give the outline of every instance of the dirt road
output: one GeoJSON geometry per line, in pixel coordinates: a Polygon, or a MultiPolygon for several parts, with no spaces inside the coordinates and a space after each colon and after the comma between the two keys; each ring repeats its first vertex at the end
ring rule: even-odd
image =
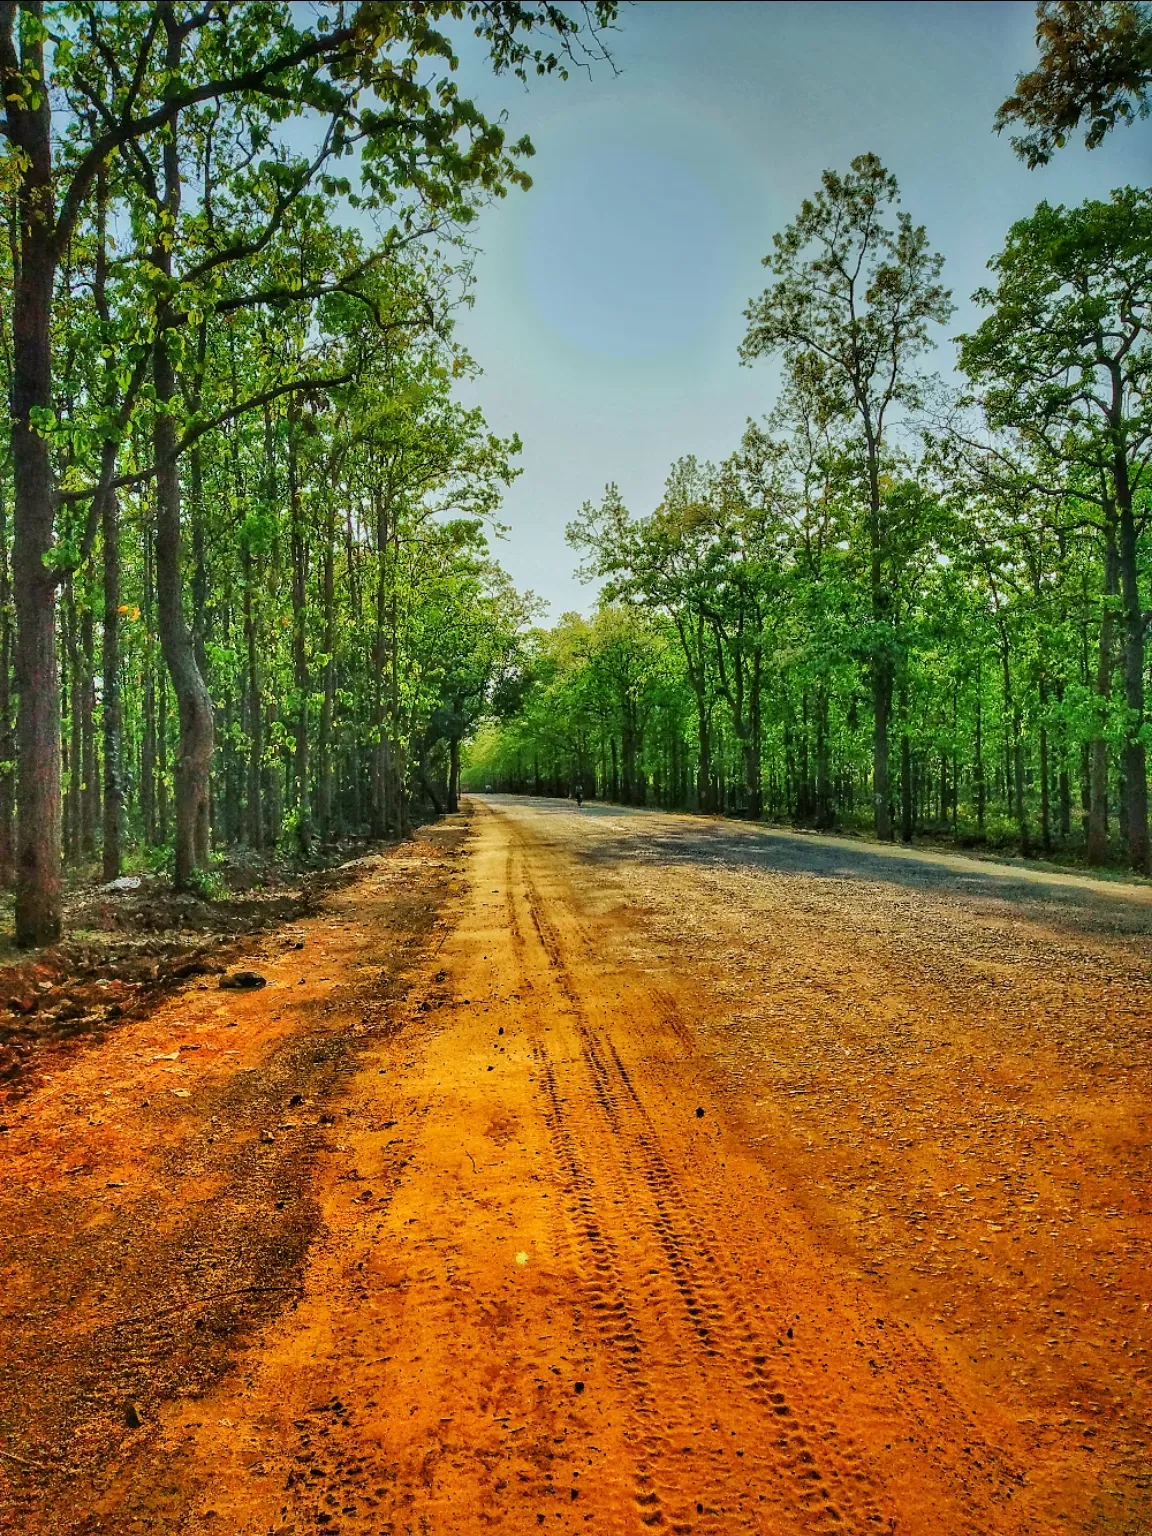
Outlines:
{"type": "Polygon", "coordinates": [[[1152,1074],[1152,892],[698,819],[492,798],[366,867],[326,910],[253,954],[270,985],[236,999],[201,983],[59,1067],[1,1119],[0,1532],[47,1536],[111,1533],[471,1536],[482,1531],[972,1533],[1152,1533],[1152,1222],[1148,1154],[1152,1074]]]}

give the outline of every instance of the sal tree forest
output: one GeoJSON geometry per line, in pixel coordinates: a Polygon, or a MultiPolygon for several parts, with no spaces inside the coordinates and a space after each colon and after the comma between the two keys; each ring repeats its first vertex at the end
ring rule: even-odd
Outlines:
{"type": "Polygon", "coordinates": [[[170,847],[177,886],[204,885],[214,843],[309,843],[348,826],[380,834],[403,826],[414,794],[436,808],[455,797],[459,746],[525,619],[521,604],[488,554],[483,533],[515,468],[516,440],[499,441],[452,393],[474,364],[453,340],[453,311],[468,294],[468,228],[485,202],[527,184],[528,141],[512,140],[453,83],[460,44],[483,49],[496,73],[559,75],[600,55],[612,5],[418,3],[42,3],[6,0],[0,7],[3,119],[0,365],[11,410],[0,444],[0,874],[14,884],[16,940],[29,946],[59,937],[63,868],[100,857],[106,880],[119,875],[126,846],[170,847]]]}
{"type": "MultiPolygon", "coordinates": [[[[575,784],[613,800],[863,829],[909,841],[920,832],[1149,870],[1147,636],[1152,568],[1152,192],[1123,186],[1073,208],[1042,203],[1008,230],[977,299],[981,320],[955,349],[959,388],[934,376],[954,310],[943,259],[875,154],[823,176],[764,258],[768,284],[748,302],[741,361],[779,380],[773,404],[720,464],[679,457],[656,509],[626,508],[615,485],[579,511],[567,530],[585,575],[602,583],[597,611],[533,632],[524,649],[516,711],[484,725],[471,751],[468,782],[528,792],[565,793],[575,784]]],[[[1041,4],[1038,61],[996,118],[1030,166],[1043,165],[1077,129],[1092,148],[1115,126],[1148,114],[1152,61],[1152,15],[1140,4],[1041,4]]]]}
{"type": "MultiPolygon", "coordinates": [[[[3,115],[0,364],[11,409],[0,431],[0,879],[14,891],[16,941],[31,946],[59,938],[67,871],[119,877],[128,859],[167,863],[178,888],[209,892],[215,852],[234,845],[307,853],[340,833],[383,836],[456,803],[461,777],[518,791],[597,794],[622,801],[873,829],[882,839],[926,830],[1148,868],[1146,656],[1152,427],[1152,196],[1127,186],[1076,208],[1041,206],[1007,232],[979,298],[982,322],[959,342],[960,391],[933,376],[953,313],[943,259],[874,154],[827,173],[766,255],[767,287],[750,299],[743,348],[754,410],[775,378],[776,400],[720,465],[680,458],[657,509],[627,509],[613,487],[573,518],[568,537],[601,595],[594,615],[534,629],[535,601],[516,592],[487,545],[520,450],[457,398],[476,365],[454,337],[454,317],[471,292],[470,233],[486,202],[528,185],[529,143],[480,110],[455,82],[460,50],[524,82],[610,61],[613,3],[340,3],[2,0],[0,14],[3,115]]],[[[1150,25],[1142,4],[1042,4],[1038,62],[999,113],[1021,156],[1040,166],[1078,131],[1092,144],[1148,109],[1150,25]]]]}

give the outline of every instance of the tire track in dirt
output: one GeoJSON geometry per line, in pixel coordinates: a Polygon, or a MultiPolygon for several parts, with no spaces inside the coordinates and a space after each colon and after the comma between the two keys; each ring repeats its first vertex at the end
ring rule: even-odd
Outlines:
{"type": "MultiPolygon", "coordinates": [[[[874,1340],[869,1363],[889,1376],[887,1390],[909,1423],[917,1422],[927,1405],[945,1400],[950,1414],[961,1423],[961,1439],[994,1461],[1004,1481],[1017,1485],[1023,1482],[1021,1467],[988,1445],[974,1416],[960,1405],[939,1376],[939,1365],[929,1351],[904,1334],[898,1357],[874,1340]]],[[[742,1342],[753,1361],[753,1370],[746,1375],[756,1397],[778,1415],[787,1400],[768,1364],[771,1357],[754,1353],[773,1332],[760,1305],[731,1285],[730,1271],[721,1267],[716,1279],[739,1322],[742,1342]]],[[[696,1041],[671,993],[659,988],[652,989],[658,1018],[689,1051],[696,1041]]],[[[822,1428],[830,1443],[842,1445],[845,1460],[855,1465],[857,1482],[869,1481],[859,1471],[865,1456],[852,1435],[843,1435],[834,1422],[826,1421],[822,1428]]],[[[809,1387],[818,1377],[818,1362],[812,1351],[793,1338],[790,1353],[805,1363],[796,1373],[809,1387]]],[[[857,1516],[874,1529],[897,1519],[890,1509],[885,1513],[869,1498],[857,1516]]],[[[978,1530],[982,1514],[982,1503],[961,1489],[959,1503],[978,1530]]],[[[645,1112],[627,1068],[620,1061],[614,1043],[608,1042],[621,1077],[641,1112],[645,1112]]],[[[693,1210],[685,1208],[679,1218],[704,1242],[716,1241],[697,1221],[693,1210]]],[[[666,1075],[650,1065],[649,1076],[658,1082],[666,1075]]],[[[770,1311],[788,1312],[781,1298],[770,1311]]],[[[811,1458],[803,1451],[801,1460],[810,1464],[811,1458]]],[[[711,1249],[703,1249],[711,1261],[711,1249]]]]}
{"type": "MultiPolygon", "coordinates": [[[[531,921],[579,1038],[581,1062],[601,1124],[576,1126],[579,1110],[564,1112],[553,1066],[538,1039],[558,1159],[575,1197],[573,1215],[591,1249],[593,1266],[612,1287],[617,1300],[598,1304],[621,1323],[618,1333],[610,1336],[637,1391],[637,1412],[651,1414],[652,1385],[637,1375],[638,1360],[653,1357],[638,1321],[640,1316],[665,1316],[676,1306],[681,1318],[674,1347],[677,1357],[694,1356],[699,1371],[742,1383],[744,1397],[767,1422],[777,1421],[778,1432],[771,1440],[770,1486],[780,1514],[811,1531],[841,1530],[845,1521],[862,1530],[893,1528],[895,1512],[883,1509],[851,1445],[816,1451],[803,1431],[779,1373],[770,1366],[761,1318],[750,1320],[733,1279],[719,1257],[721,1241],[694,1211],[682,1169],[676,1169],[612,1038],[602,1037],[590,1022],[575,975],[587,966],[583,954],[568,962],[558,929],[548,916],[537,885],[522,858],[520,876],[531,921]],[[625,1193],[629,1209],[646,1222],[651,1260],[639,1304],[632,1300],[591,1193],[597,1184],[580,1162],[592,1147],[602,1162],[606,1131],[615,1163],[610,1186],[625,1193]]],[[[691,1503],[667,1459],[669,1446],[684,1423],[675,1423],[647,1443],[653,1458],[637,1467],[637,1501],[645,1524],[662,1524],[665,1503],[675,1532],[761,1528],[752,1511],[715,1510],[714,1501],[696,1500],[696,1519],[691,1517],[691,1503]]],[[[659,990],[655,998],[635,999],[630,1017],[634,1028],[648,1005],[667,1021],[671,1000],[659,990]]],[[[725,1402],[728,1418],[739,1423],[747,1411],[744,1404],[725,1402]]],[[[573,924],[578,941],[586,939],[582,924],[573,924]]],[[[676,1032],[682,1041],[689,1035],[682,1022],[676,1032]]],[[[573,1095],[581,1108],[586,1096],[573,1095]]]]}
{"type": "MultiPolygon", "coordinates": [[[[559,1177],[557,1182],[567,1204],[568,1224],[557,1233],[558,1245],[582,1278],[584,1295],[602,1345],[611,1351],[628,1393],[628,1439],[643,1449],[632,1472],[632,1497],[641,1525],[651,1528],[665,1523],[660,1497],[653,1485],[647,1460],[658,1450],[649,1421],[657,1410],[642,1372],[642,1363],[653,1349],[640,1321],[644,1310],[626,1288],[619,1252],[599,1200],[597,1180],[591,1172],[586,1147],[565,1107],[569,1096],[561,1094],[556,1066],[537,1028],[531,1031],[531,1050],[543,1090],[545,1120],[559,1177]]],[[[549,990],[559,993],[559,1008],[575,1023],[579,1017],[578,998],[553,944],[551,933],[541,922],[524,845],[519,837],[510,835],[506,865],[506,891],[509,932],[513,937],[525,987],[536,996],[549,990]],[[545,962],[530,952],[517,908],[522,901],[545,962]]]]}
{"type": "MultiPolygon", "coordinates": [[[[579,1039],[584,1093],[567,1081],[562,1095],[551,1063],[546,1081],[561,1142],[560,1161],[573,1165],[572,1145],[595,1149],[590,1161],[601,1165],[610,1146],[613,1168],[599,1171],[601,1185],[627,1192],[626,1204],[638,1220],[642,1214],[651,1245],[640,1305],[626,1303],[630,1345],[637,1335],[634,1317],[666,1316],[674,1303],[681,1321],[673,1352],[682,1359],[693,1355],[697,1371],[713,1383],[724,1381],[723,1413],[742,1438],[762,1432],[763,1422],[776,1424],[768,1457],[760,1446],[758,1467],[789,1530],[896,1530],[899,1508],[877,1483],[863,1447],[817,1409],[821,1371],[815,1352],[799,1346],[792,1328],[775,1323],[722,1257],[725,1246],[715,1227],[699,1214],[708,1204],[706,1192],[661,1135],[613,1037],[590,1020],[603,1001],[587,991],[588,976],[595,971],[596,942],[587,924],[573,919],[570,893],[560,887],[546,900],[529,870],[531,843],[512,822],[508,836],[520,846],[525,906],[550,969],[552,983],[579,1039]],[[739,1398],[729,1387],[740,1382],[739,1398]]],[[[650,1088],[668,1074],[660,1068],[660,1031],[671,1034],[682,1056],[692,1051],[696,1039],[669,990],[645,978],[627,994],[626,1037],[644,1047],[644,1073],[650,1088]]],[[[734,1510],[698,1499],[694,1520],[667,1450],[681,1426],[678,1422],[658,1442],[660,1458],[639,1468],[644,1488],[652,1482],[658,1510],[680,1506],[672,1528],[679,1531],[761,1529],[754,1516],[733,1525],[734,1510]]],[[[868,1365],[889,1378],[892,1409],[912,1427],[918,1424],[930,1392],[922,1390],[916,1402],[899,1382],[904,1374],[916,1379],[936,1363],[909,1340],[913,1348],[896,1356],[873,1342],[868,1365]]],[[[989,1455],[1004,1483],[1020,1482],[1019,1469],[990,1451],[970,1417],[939,1379],[927,1383],[964,1425],[964,1438],[989,1455]]],[[[987,1501],[962,1483],[952,1490],[961,1530],[989,1530],[987,1501]]],[[[587,1227],[594,1177],[584,1170],[575,1224],[587,1227]]],[[[596,1216],[595,1240],[604,1244],[603,1213],[596,1216]]]]}

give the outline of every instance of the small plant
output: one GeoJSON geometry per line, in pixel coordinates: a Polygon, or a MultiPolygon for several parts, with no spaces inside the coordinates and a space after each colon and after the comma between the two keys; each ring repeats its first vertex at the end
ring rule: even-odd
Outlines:
{"type": "Polygon", "coordinates": [[[198,868],[191,871],[187,880],[187,889],[199,898],[206,901],[216,901],[227,895],[227,888],[219,873],[209,869],[198,868]]]}
{"type": "Polygon", "coordinates": [[[142,860],[144,869],[150,874],[173,876],[175,857],[173,844],[165,843],[145,847],[142,860]]]}
{"type": "Polygon", "coordinates": [[[291,860],[309,856],[312,844],[312,831],[308,818],[298,808],[290,811],[283,817],[277,848],[281,857],[291,860]]]}
{"type": "Polygon", "coordinates": [[[281,824],[280,834],[278,840],[278,851],[282,857],[290,858],[299,852],[300,842],[300,814],[298,809],[292,809],[284,815],[281,824]]]}

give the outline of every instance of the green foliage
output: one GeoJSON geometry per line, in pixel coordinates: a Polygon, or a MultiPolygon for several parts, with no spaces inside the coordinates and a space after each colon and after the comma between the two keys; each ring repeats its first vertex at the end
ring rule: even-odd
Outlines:
{"type": "Polygon", "coordinates": [[[1015,227],[991,266],[998,283],[977,295],[987,317],[960,350],[975,391],[944,432],[915,439],[904,430],[927,390],[914,365],[950,304],[924,234],[902,216],[885,226],[896,185],[871,155],[842,176],[830,173],[767,258],[777,281],[750,309],[744,358],[780,351],[786,364],[782,394],[765,423],[750,423],[738,451],[719,467],[686,456],[673,464],[660,506],[635,518],[612,484],[568,528],[585,576],[603,582],[598,613],[533,634],[518,683],[502,699],[503,716],[477,733],[468,758],[469,784],[564,794],[578,781],[610,799],[777,817],[816,827],[882,828],[1004,849],[1059,850],[1101,862],[1116,854],[1118,830],[1134,867],[1145,868],[1140,838],[1148,724],[1143,699],[1143,636],[1152,568],[1149,404],[1151,228],[1147,194],[1127,189],[1072,210],[1042,207],[1015,227]]]}
{"type": "Polygon", "coordinates": [[[1095,149],[1119,123],[1130,124],[1149,115],[1152,105],[1152,9],[1140,0],[1042,0],[1037,7],[1037,43],[1041,54],[1035,69],[1017,77],[1016,90],[999,108],[994,122],[998,132],[1017,122],[1032,131],[1011,139],[1015,151],[1032,169],[1046,164],[1082,125],[1086,147],[1095,149]]]}
{"type": "MultiPolygon", "coordinates": [[[[66,856],[93,857],[101,815],[100,761],[116,766],[124,830],[168,868],[174,817],[211,796],[215,839],[308,851],[317,836],[401,830],[417,807],[453,794],[457,748],[509,666],[531,603],[515,594],[486,547],[521,444],[495,435],[452,391],[477,368],[453,337],[453,311],[471,298],[467,230],[489,201],[529,182],[524,166],[533,148],[461,93],[453,77],[461,47],[479,45],[497,74],[563,75],[569,62],[601,59],[616,5],[385,3],[299,5],[280,0],[111,6],[54,0],[39,6],[0,6],[0,59],[7,84],[1,111],[0,207],[14,239],[0,245],[0,289],[10,294],[17,263],[32,251],[48,278],[52,399],[36,398],[25,419],[49,456],[54,495],[37,524],[35,553],[59,586],[66,856]],[[30,186],[47,164],[53,206],[25,207],[30,186]],[[198,707],[213,756],[190,746],[198,707]],[[175,458],[177,489],[156,490],[175,458]]],[[[12,485],[22,472],[6,423],[0,431],[0,653],[14,655],[10,509],[46,492],[12,485]]],[[[0,757],[18,756],[22,784],[43,784],[48,765],[29,747],[16,754],[10,677],[0,689],[0,757]]],[[[19,327],[0,305],[0,364],[6,400],[12,394],[19,327]]],[[[180,871],[208,861],[202,822],[192,851],[186,815],[177,836],[180,871]]],[[[11,777],[0,774],[0,832],[14,826],[11,777]]]]}
{"type": "Polygon", "coordinates": [[[226,885],[219,874],[207,868],[197,868],[192,871],[188,881],[187,887],[192,894],[204,901],[215,901],[225,898],[228,894],[226,885]]]}

